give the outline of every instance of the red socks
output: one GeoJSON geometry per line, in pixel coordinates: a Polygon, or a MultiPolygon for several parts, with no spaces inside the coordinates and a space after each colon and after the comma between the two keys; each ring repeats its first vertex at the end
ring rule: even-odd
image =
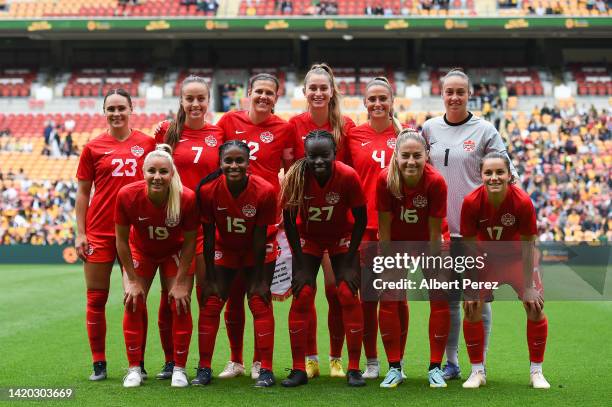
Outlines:
{"type": "Polygon", "coordinates": [[[361,304],[363,312],[364,329],[363,334],[363,344],[366,358],[371,359],[377,359],[377,345],[378,317],[377,309],[378,307],[378,302],[364,301],[361,304]]]}
{"type": "Polygon", "coordinates": [[[91,350],[94,363],[106,360],[105,353],[106,319],[105,318],[105,306],[108,297],[109,291],[107,290],[87,289],[86,317],[86,326],[91,350]]]}
{"type": "Polygon", "coordinates": [[[358,295],[352,293],[346,282],[341,281],[338,287],[337,292],[339,301],[342,307],[342,313],[345,330],[346,339],[349,359],[348,370],[357,370],[360,368],[359,361],[361,353],[361,346],[364,336],[364,322],[361,304],[358,295]]]}
{"type": "Polygon", "coordinates": [[[409,324],[409,308],[407,300],[400,301],[399,310],[400,334],[400,359],[403,359],[407,341],[409,324]]]}
{"type": "Polygon", "coordinates": [[[267,303],[259,296],[253,296],[249,301],[249,306],[253,316],[254,324],[254,333],[259,359],[261,363],[261,368],[265,369],[272,370],[272,365],[274,342],[274,317],[272,304],[267,303]]]}
{"type": "Polygon", "coordinates": [[[548,325],[547,318],[545,318],[539,321],[535,321],[527,320],[527,339],[529,351],[530,361],[534,363],[543,363],[544,356],[547,338],[548,325]]]}
{"type": "Polygon", "coordinates": [[[317,317],[316,308],[313,301],[313,305],[309,312],[307,334],[307,348],[306,352],[307,356],[314,355],[318,355],[317,344],[317,317]]]}
{"type": "Polygon", "coordinates": [[[211,368],[211,362],[220,321],[220,314],[223,307],[224,303],[221,299],[215,296],[209,296],[206,300],[202,307],[200,307],[200,314],[198,327],[199,335],[199,350],[200,356],[199,367],[202,368],[211,368]]]}
{"type": "Polygon", "coordinates": [[[173,358],[176,367],[184,368],[186,364],[191,338],[193,327],[191,313],[190,311],[186,313],[183,309],[179,315],[177,312],[176,301],[172,301],[171,307],[172,317],[172,341],[174,345],[173,350],[173,358]]]}
{"type": "Polygon", "coordinates": [[[430,305],[429,332],[430,356],[430,363],[441,363],[445,350],[448,338],[450,327],[450,313],[448,301],[439,301],[431,300],[430,305]]]}
{"type": "Polygon", "coordinates": [[[335,358],[340,358],[342,354],[342,350],[344,343],[344,325],[342,317],[342,307],[338,298],[336,285],[331,284],[326,286],[325,287],[325,293],[329,307],[328,310],[328,327],[330,339],[330,357],[335,358]]]}
{"type": "Polygon", "coordinates": [[[464,319],[463,324],[464,337],[469,357],[471,364],[482,364],[484,360],[484,325],[482,320],[475,322],[470,322],[464,319]]]}
{"type": "Polygon", "coordinates": [[[305,285],[300,292],[298,296],[294,295],[289,313],[289,326],[290,340],[293,363],[293,369],[305,371],[305,362],[307,342],[307,331],[309,323],[310,311],[314,305],[315,293],[314,289],[310,285],[305,285]]]}
{"type": "Polygon", "coordinates": [[[238,275],[234,280],[231,286],[224,315],[225,323],[231,351],[231,361],[238,363],[243,364],[243,345],[245,321],[245,313],[244,306],[245,290],[244,283],[238,275]]]}
{"type": "Polygon", "coordinates": [[[143,358],[144,353],[143,349],[144,345],[144,338],[146,334],[144,321],[145,321],[146,306],[143,300],[139,298],[135,311],[132,310],[132,305],[127,306],[124,311],[123,328],[129,367],[139,366],[143,358]]]}
{"type": "Polygon", "coordinates": [[[170,305],[168,302],[168,291],[162,289],[161,292],[160,302],[158,316],[158,324],[161,343],[165,358],[166,363],[173,360],[173,340],[172,331],[173,327],[172,312],[170,305]]]}
{"type": "Polygon", "coordinates": [[[393,363],[400,362],[401,358],[401,328],[399,310],[402,304],[398,301],[381,301],[379,311],[379,323],[381,336],[387,357],[389,363],[393,363]]]}

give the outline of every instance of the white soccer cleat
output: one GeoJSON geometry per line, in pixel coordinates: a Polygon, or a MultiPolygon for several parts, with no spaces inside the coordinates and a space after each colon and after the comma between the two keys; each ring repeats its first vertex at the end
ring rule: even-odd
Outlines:
{"type": "Polygon", "coordinates": [[[261,367],[261,362],[257,361],[254,361],[251,370],[251,378],[255,380],[259,379],[259,375],[261,367]]]}
{"type": "Polygon", "coordinates": [[[363,379],[375,379],[379,377],[380,372],[380,368],[378,360],[375,361],[367,362],[365,371],[362,375],[363,379]]]}
{"type": "Polygon", "coordinates": [[[138,365],[137,367],[132,367],[128,368],[127,374],[124,378],[123,383],[123,387],[128,388],[139,387],[142,383],[143,380],[141,374],[141,369],[138,365]]]}
{"type": "Polygon", "coordinates": [[[530,385],[535,389],[547,389],[551,388],[549,383],[544,376],[542,372],[543,371],[535,371],[530,374],[530,385]]]}
{"type": "Polygon", "coordinates": [[[228,361],[223,371],[219,375],[218,377],[224,379],[229,378],[233,378],[239,376],[245,375],[245,369],[244,365],[232,361],[228,361]]]}
{"type": "Polygon", "coordinates": [[[474,389],[486,385],[486,375],[484,371],[482,370],[478,370],[476,371],[472,371],[472,372],[469,377],[463,384],[463,388],[467,388],[474,389]]]}
{"type": "Polygon", "coordinates": [[[174,367],[172,375],[171,386],[172,387],[187,387],[189,384],[189,382],[184,368],[176,367],[174,367]]]}

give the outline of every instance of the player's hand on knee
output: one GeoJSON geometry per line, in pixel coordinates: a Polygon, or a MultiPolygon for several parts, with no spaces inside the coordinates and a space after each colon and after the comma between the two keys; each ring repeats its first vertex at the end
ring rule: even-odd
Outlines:
{"type": "Polygon", "coordinates": [[[168,301],[176,301],[177,314],[181,314],[182,310],[186,315],[189,311],[190,307],[190,293],[187,287],[176,282],[168,294],[168,301]]]}
{"type": "Polygon", "coordinates": [[[145,293],[144,289],[139,280],[128,281],[125,289],[124,300],[124,304],[126,308],[131,305],[133,313],[135,312],[137,307],[137,303],[139,300],[139,297],[143,297],[140,300],[144,302],[145,293]]]}
{"type": "Polygon", "coordinates": [[[304,273],[300,269],[296,270],[294,268],[294,273],[292,277],[291,288],[292,286],[292,291],[294,296],[299,296],[299,295],[301,291],[308,282],[308,279],[304,277],[304,273]]]}
{"type": "Polygon", "coordinates": [[[533,288],[527,288],[523,294],[522,299],[529,312],[538,314],[542,312],[544,307],[544,300],[540,292],[533,288]]]}

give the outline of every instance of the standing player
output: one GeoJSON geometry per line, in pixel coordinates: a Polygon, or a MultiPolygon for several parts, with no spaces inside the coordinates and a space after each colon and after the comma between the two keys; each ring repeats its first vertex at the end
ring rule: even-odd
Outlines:
{"type": "MultiPolygon", "coordinates": [[[[387,79],[383,77],[378,77],[367,83],[364,104],[368,113],[368,122],[349,130],[348,147],[349,159],[361,180],[366,196],[371,198],[367,203],[368,215],[368,224],[364,237],[364,241],[378,241],[378,220],[375,203],[376,185],[379,174],[384,168],[388,166],[395,147],[397,134],[401,131],[401,125],[398,120],[393,117],[393,90],[387,79]]],[[[362,304],[364,320],[364,349],[367,360],[366,369],[362,377],[368,379],[378,378],[380,369],[377,353],[378,309],[378,301],[366,300],[362,298],[362,304]]],[[[401,310],[402,332],[404,343],[408,328],[408,308],[401,310]]]]}
{"type": "MultiPolygon", "coordinates": [[[[551,388],[542,372],[542,367],[547,337],[547,319],[543,311],[544,302],[538,276],[534,272],[534,259],[532,245],[536,238],[537,232],[535,209],[528,195],[516,186],[510,184],[512,180],[510,162],[506,154],[494,152],[488,154],[481,160],[480,168],[483,184],[465,197],[461,212],[461,233],[464,239],[470,241],[517,241],[530,242],[523,244],[522,253],[509,253],[507,244],[495,256],[496,267],[489,265],[485,270],[484,280],[510,284],[517,293],[522,301],[527,314],[527,339],[531,364],[530,373],[530,384],[535,388],[551,388]]],[[[486,375],[484,367],[484,353],[485,343],[483,322],[481,316],[482,301],[472,299],[464,301],[465,317],[463,323],[464,336],[472,368],[471,376],[463,383],[463,388],[477,388],[486,383],[486,375]]]]}
{"type": "MultiPolygon", "coordinates": [[[[400,241],[411,241],[416,242],[410,250],[415,251],[420,247],[418,242],[430,242],[429,255],[439,255],[440,248],[442,219],[446,217],[447,187],[441,175],[428,163],[428,153],[425,139],[414,130],[406,129],[399,133],[389,167],[381,172],[378,179],[376,195],[379,221],[379,242],[400,241]]],[[[402,310],[408,307],[405,294],[400,297],[391,293],[390,298],[386,299],[384,293],[380,301],[379,320],[381,335],[389,363],[389,370],[380,387],[392,388],[403,382],[400,362],[405,344],[402,334],[402,310]]],[[[429,324],[430,354],[429,381],[431,387],[447,387],[440,367],[449,330],[449,313],[448,302],[430,297],[431,310],[429,324]]]]}
{"type": "Polygon", "coordinates": [[[105,95],[103,106],[109,128],[102,134],[86,144],[81,155],[77,172],[78,184],[76,204],[77,235],[75,241],[77,254],[84,262],[84,269],[87,292],[86,316],[88,337],[93,358],[93,374],[88,378],[93,381],[107,379],[105,347],[106,327],[105,308],[110,286],[110,276],[114,261],[117,256],[113,216],[116,195],[121,187],[135,181],[142,179],[142,166],[145,154],[153,150],[156,142],[150,137],[129,127],[129,122],[132,106],[130,95],[124,89],[112,89],[105,95]],[[93,186],[95,191],[91,197],[93,186]]]}
{"type": "MultiPolygon", "coordinates": [[[[220,128],[205,121],[210,99],[210,92],[208,86],[203,78],[196,76],[189,76],[181,84],[180,101],[176,120],[162,122],[156,131],[155,138],[158,143],[165,143],[171,146],[173,150],[173,159],[184,186],[195,191],[203,175],[210,174],[218,167],[218,149],[222,142],[222,132],[220,128]]],[[[162,291],[161,295],[158,321],[161,341],[165,356],[165,365],[161,372],[157,374],[157,379],[167,379],[171,377],[174,365],[173,357],[172,330],[172,321],[168,298],[168,283],[160,273],[162,291]]],[[[203,252],[203,236],[202,229],[198,228],[195,262],[196,266],[196,291],[201,292],[205,272],[203,252]]],[[[200,308],[199,326],[203,323],[200,308]]],[[[203,343],[203,338],[199,337],[199,343],[203,343]]],[[[189,288],[190,293],[193,281],[189,288]]]]}
{"type": "MultiPolygon", "coordinates": [[[[430,145],[430,159],[433,166],[442,174],[450,188],[448,195],[448,226],[451,238],[451,251],[454,256],[461,255],[457,244],[452,244],[460,239],[460,211],[464,196],[481,184],[479,162],[485,154],[493,151],[507,154],[502,138],[492,124],[474,115],[466,109],[470,93],[469,77],[461,69],[452,69],[442,80],[442,94],[446,114],[429,120],[424,123],[422,133],[430,145]]],[[[459,300],[450,302],[451,326],[446,349],[447,363],[444,368],[445,380],[461,378],[458,357],[458,345],[461,322],[459,300]]],[[[482,307],[485,330],[485,350],[491,326],[491,308],[489,302],[482,307]]]]}
{"type": "Polygon", "coordinates": [[[363,332],[363,320],[358,293],[360,276],[359,255],[358,249],[367,223],[366,200],[358,177],[354,170],[345,164],[335,160],[336,147],[332,134],[323,130],[316,130],[309,133],[305,140],[306,157],[297,161],[288,172],[283,181],[282,196],[284,225],[293,256],[293,299],[289,315],[289,328],[293,362],[293,367],[287,379],[281,381],[284,387],[294,387],[308,383],[305,364],[308,324],[311,310],[314,305],[316,277],[324,252],[328,251],[337,285],[337,293],[342,309],[342,315],[349,357],[347,377],[349,386],[363,386],[365,383],[359,370],[359,362],[363,332]]]}
{"type": "MultiPolygon", "coordinates": [[[[233,111],[224,114],[217,124],[224,132],[224,141],[238,139],[246,142],[250,150],[250,160],[249,171],[253,174],[260,176],[272,184],[278,196],[280,189],[278,175],[284,161],[288,163],[292,158],[293,141],[289,125],[273,113],[278,94],[280,84],[277,78],[270,74],[260,73],[250,78],[248,94],[250,102],[249,111],[233,111]]],[[[224,370],[218,377],[223,378],[229,378],[244,374],[243,353],[243,341],[245,317],[244,308],[244,299],[247,288],[239,275],[232,284],[225,312],[225,322],[231,350],[231,357],[224,370]]],[[[260,366],[260,358],[256,347],[251,372],[252,378],[256,379],[260,366]]],[[[276,240],[277,228],[269,228],[268,240],[276,240]]]]}
{"type": "MultiPolygon", "coordinates": [[[[308,106],[308,111],[290,118],[289,123],[292,127],[295,138],[294,153],[294,159],[304,158],[304,140],[309,132],[315,130],[326,130],[332,134],[338,148],[337,160],[346,162],[346,140],[349,130],[355,126],[354,122],[347,116],[342,115],[340,109],[340,94],[331,68],[325,64],[314,64],[305,76],[303,90],[308,106]]],[[[322,262],[324,275],[325,293],[328,303],[328,326],[330,338],[330,377],[346,377],[342,367],[341,355],[344,342],[344,327],[342,323],[341,312],[341,307],[336,290],[336,285],[329,257],[326,253],[322,262]]],[[[309,321],[306,369],[308,378],[319,376],[319,365],[317,353],[317,318],[315,306],[313,307],[309,321]]]]}
{"type": "Polygon", "coordinates": [[[171,387],[187,387],[188,382],[185,370],[192,330],[192,322],[190,308],[190,290],[195,269],[192,265],[198,224],[198,219],[195,194],[190,189],[182,187],[180,177],[172,161],[171,150],[168,145],[161,144],[147,156],[144,163],[144,180],[124,186],[118,193],[115,212],[116,244],[119,257],[128,280],[125,289],[125,308],[123,324],[129,368],[123,383],[123,387],[139,387],[142,381],[140,362],[144,357],[144,343],[147,330],[143,320],[146,311],[146,298],[158,267],[171,288],[169,295],[171,301],[174,365],[171,387]]]}
{"type": "Polygon", "coordinates": [[[253,315],[256,345],[261,359],[261,366],[255,387],[269,387],[275,384],[272,366],[274,339],[274,320],[270,288],[275,269],[276,251],[275,241],[266,242],[267,226],[275,227],[277,216],[277,196],[271,184],[256,175],[246,175],[249,164],[249,148],[245,142],[233,140],[225,143],[220,147],[220,170],[208,176],[202,181],[199,193],[201,216],[205,231],[206,280],[203,289],[203,324],[201,328],[204,341],[202,345],[204,350],[197,376],[192,383],[198,385],[208,385],[212,378],[211,362],[220,321],[220,314],[233,282],[240,274],[245,282],[249,306],[253,315]]]}

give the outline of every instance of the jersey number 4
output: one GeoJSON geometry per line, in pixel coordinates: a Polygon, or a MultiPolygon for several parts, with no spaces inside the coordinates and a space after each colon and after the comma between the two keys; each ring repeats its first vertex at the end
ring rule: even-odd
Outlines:
{"type": "Polygon", "coordinates": [[[385,161],[386,155],[386,151],[384,150],[373,150],[371,156],[374,161],[379,163],[380,164],[380,168],[383,169],[386,167],[386,159],[385,161]]]}
{"type": "Polygon", "coordinates": [[[112,176],[116,177],[125,176],[132,177],[136,175],[137,167],[137,162],[135,159],[131,158],[124,160],[117,158],[111,160],[112,165],[117,166],[113,169],[112,176]]]}

